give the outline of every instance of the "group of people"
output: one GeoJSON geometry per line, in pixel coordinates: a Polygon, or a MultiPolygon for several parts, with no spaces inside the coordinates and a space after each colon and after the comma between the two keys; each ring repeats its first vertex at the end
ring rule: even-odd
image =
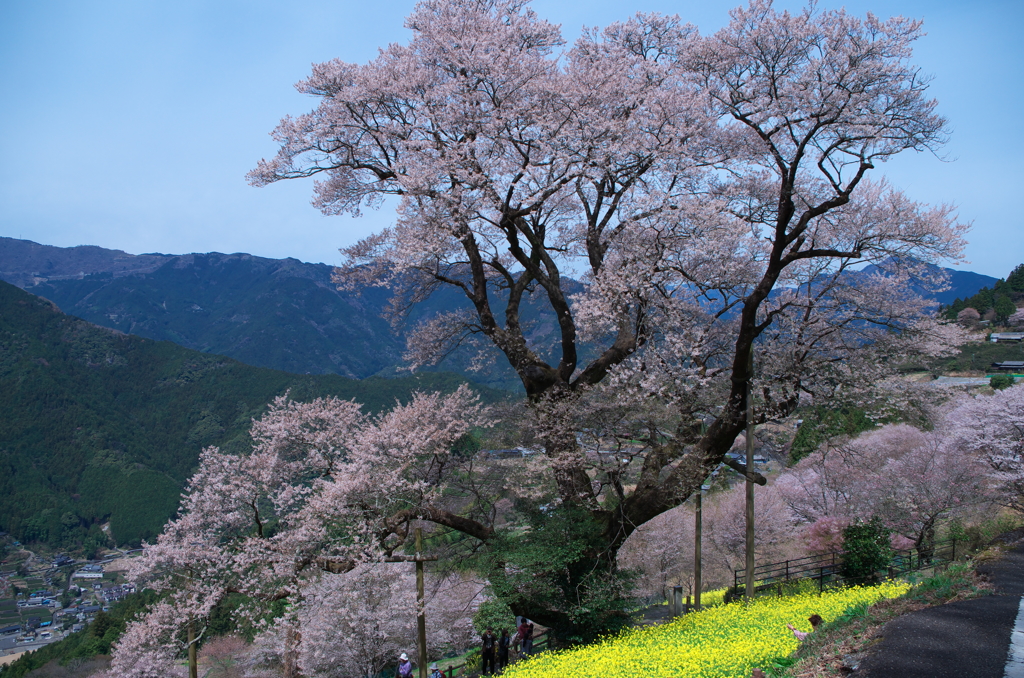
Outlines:
{"type": "MultiPolygon", "coordinates": [[[[511,637],[507,629],[501,629],[500,636],[496,636],[492,628],[488,627],[482,636],[481,653],[483,674],[493,674],[507,667],[511,659],[520,653],[527,655],[532,654],[534,634],[534,624],[524,617],[514,633],[511,637]]],[[[407,654],[403,652],[399,658],[397,678],[413,678],[414,667],[407,654]]],[[[429,678],[445,678],[437,664],[430,664],[429,678]]]]}
{"type": "MultiPolygon", "coordinates": [[[[414,666],[407,653],[403,652],[399,658],[399,664],[396,673],[396,678],[413,678],[414,672],[414,666]]],[[[444,674],[439,668],[437,662],[431,664],[429,668],[430,673],[428,674],[429,678],[445,678],[444,674]]]]}
{"type": "Polygon", "coordinates": [[[534,626],[532,622],[523,618],[514,635],[510,636],[507,629],[502,629],[499,636],[495,636],[493,629],[488,627],[482,636],[481,653],[483,674],[492,674],[504,669],[510,663],[510,658],[520,653],[528,655],[532,653],[534,633],[534,626]]]}

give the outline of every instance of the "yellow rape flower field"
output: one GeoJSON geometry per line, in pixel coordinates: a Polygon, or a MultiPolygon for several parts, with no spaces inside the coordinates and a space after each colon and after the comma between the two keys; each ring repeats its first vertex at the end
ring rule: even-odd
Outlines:
{"type": "Polygon", "coordinates": [[[828,591],[821,595],[808,592],[782,598],[770,597],[757,598],[750,604],[738,602],[702,610],[663,625],[633,629],[595,644],[565,651],[546,653],[516,664],[504,672],[506,678],[747,678],[754,667],[765,666],[773,659],[787,656],[797,649],[799,643],[785,625],[792,624],[803,631],[811,631],[808,616],[817,613],[826,621],[833,621],[855,605],[902,596],[911,586],[901,582],[889,582],[876,586],[847,588],[828,591]]]}

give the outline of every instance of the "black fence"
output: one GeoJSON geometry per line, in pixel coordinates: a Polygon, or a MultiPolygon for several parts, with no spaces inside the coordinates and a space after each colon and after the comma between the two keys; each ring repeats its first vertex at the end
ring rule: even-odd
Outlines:
{"type": "MultiPolygon", "coordinates": [[[[819,592],[829,585],[863,583],[863,578],[855,581],[842,575],[842,552],[833,552],[828,554],[757,565],[754,570],[755,592],[777,587],[781,589],[784,584],[804,580],[818,581],[819,592]]],[[[878,572],[890,577],[935,566],[954,561],[967,553],[967,545],[954,539],[942,542],[936,542],[926,549],[895,550],[887,568],[878,572]]],[[[734,589],[738,589],[746,581],[746,568],[734,570],[734,589]]]]}

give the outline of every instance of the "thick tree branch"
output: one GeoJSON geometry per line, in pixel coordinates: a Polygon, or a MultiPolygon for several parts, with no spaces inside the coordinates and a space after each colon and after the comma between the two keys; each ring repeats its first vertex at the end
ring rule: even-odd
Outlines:
{"type": "Polygon", "coordinates": [[[757,471],[747,472],[746,465],[732,458],[725,457],[722,463],[726,466],[735,471],[747,479],[761,486],[767,485],[767,479],[757,471]]]}
{"type": "Polygon", "coordinates": [[[414,519],[425,520],[451,528],[485,542],[492,538],[494,533],[493,529],[475,520],[456,514],[444,509],[428,505],[409,508],[392,515],[387,521],[385,527],[385,535],[395,533],[403,523],[414,519]]]}

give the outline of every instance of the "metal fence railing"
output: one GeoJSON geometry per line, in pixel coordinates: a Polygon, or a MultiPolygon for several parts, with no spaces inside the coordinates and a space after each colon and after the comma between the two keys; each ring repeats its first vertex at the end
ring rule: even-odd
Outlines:
{"type": "MultiPolygon", "coordinates": [[[[786,583],[804,580],[816,580],[821,591],[828,585],[859,583],[841,575],[843,554],[839,551],[826,554],[757,565],[754,569],[755,591],[767,590],[773,587],[780,587],[786,583]]],[[[895,550],[887,567],[882,571],[890,577],[954,561],[968,551],[964,542],[953,539],[934,543],[927,549],[917,549],[895,550]]],[[[746,568],[734,569],[734,589],[738,589],[746,577],[746,568]]]]}

